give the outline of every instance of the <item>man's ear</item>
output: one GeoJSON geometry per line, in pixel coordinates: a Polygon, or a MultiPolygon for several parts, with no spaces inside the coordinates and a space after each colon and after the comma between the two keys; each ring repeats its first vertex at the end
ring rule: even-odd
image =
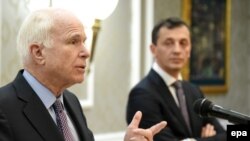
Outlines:
{"type": "Polygon", "coordinates": [[[150,46],[150,49],[153,56],[155,57],[156,47],[156,45],[152,43],[150,46]]]}
{"type": "Polygon", "coordinates": [[[190,42],[190,47],[189,51],[188,58],[190,58],[192,49],[192,44],[190,42]]]}
{"type": "Polygon", "coordinates": [[[43,52],[44,47],[41,45],[35,44],[31,44],[29,50],[30,48],[30,53],[32,57],[34,62],[36,62],[38,64],[44,64],[45,62],[45,60],[43,52]]]}

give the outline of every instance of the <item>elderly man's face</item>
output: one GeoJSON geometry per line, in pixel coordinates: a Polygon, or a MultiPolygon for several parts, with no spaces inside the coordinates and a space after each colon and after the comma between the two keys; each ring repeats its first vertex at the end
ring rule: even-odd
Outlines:
{"type": "Polygon", "coordinates": [[[56,27],[52,30],[52,34],[53,40],[52,48],[45,48],[46,54],[46,64],[45,62],[46,71],[50,76],[63,85],[68,86],[74,85],[73,84],[82,82],[84,79],[84,75],[86,67],[86,60],[89,56],[89,52],[87,51],[84,43],[86,39],[86,34],[85,36],[84,28],[79,20],[72,16],[65,15],[65,16],[58,19],[56,23],[56,27]]]}

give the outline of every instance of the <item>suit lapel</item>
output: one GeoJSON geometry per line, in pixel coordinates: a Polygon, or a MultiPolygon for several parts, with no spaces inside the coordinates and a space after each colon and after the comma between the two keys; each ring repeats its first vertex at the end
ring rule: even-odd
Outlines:
{"type": "Polygon", "coordinates": [[[87,125],[86,120],[83,114],[82,109],[78,101],[75,96],[74,96],[67,91],[65,91],[64,94],[64,102],[67,109],[74,124],[77,129],[78,134],[81,141],[90,141],[94,140],[93,137],[92,132],[88,129],[87,125]]]}
{"type": "Polygon", "coordinates": [[[25,103],[23,108],[23,112],[28,121],[30,122],[31,126],[33,126],[34,130],[38,132],[44,140],[62,141],[63,139],[56,126],[48,111],[43,104],[39,98],[35,93],[33,90],[26,81],[22,75],[22,74],[21,70],[18,75],[14,81],[14,88],[15,86],[17,92],[17,96],[25,103]]]}
{"type": "MultiPolygon", "coordinates": [[[[181,128],[179,128],[183,134],[186,134],[191,135],[191,134],[188,129],[188,127],[187,127],[184,119],[179,108],[175,102],[175,101],[169,89],[166,85],[162,78],[152,69],[151,70],[149,74],[149,80],[150,78],[152,82],[155,87],[155,88],[158,92],[157,93],[161,94],[162,99],[166,102],[163,103],[167,104],[167,107],[169,111],[173,114],[172,116],[176,118],[179,122],[174,123],[181,128]],[[184,125],[186,126],[183,126],[184,125]]],[[[185,90],[184,91],[185,93],[185,90]]]]}
{"type": "Polygon", "coordinates": [[[41,101],[32,100],[34,101],[29,102],[24,109],[24,113],[34,127],[35,128],[36,128],[39,133],[44,139],[45,140],[62,141],[63,139],[56,125],[49,114],[46,108],[42,107],[42,105],[38,104],[40,105],[36,104],[41,101]],[[42,120],[41,118],[42,116],[42,120]]]}

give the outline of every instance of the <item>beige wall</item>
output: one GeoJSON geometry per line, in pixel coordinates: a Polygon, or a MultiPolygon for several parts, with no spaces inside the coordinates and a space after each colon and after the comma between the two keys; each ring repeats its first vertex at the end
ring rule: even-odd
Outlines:
{"type": "Polygon", "coordinates": [[[13,0],[14,1],[3,0],[1,3],[2,16],[1,23],[2,24],[1,28],[2,32],[1,37],[2,42],[1,47],[0,61],[1,65],[0,84],[1,86],[5,84],[11,80],[16,76],[17,71],[21,66],[19,60],[19,58],[17,54],[15,46],[16,46],[16,35],[20,26],[21,23],[24,17],[27,13],[28,12],[24,5],[25,5],[23,1],[13,0]]]}
{"type": "MultiPolygon", "coordinates": [[[[134,13],[132,13],[132,0],[120,0],[117,8],[109,18],[102,22],[101,30],[99,35],[95,57],[94,88],[94,106],[84,110],[87,117],[90,128],[96,133],[102,133],[124,131],[126,127],[125,118],[125,112],[127,96],[131,86],[132,64],[135,60],[131,59],[131,52],[135,50],[130,48],[133,44],[131,36],[138,31],[130,31],[133,23],[132,18],[134,13]]],[[[250,38],[250,11],[249,13],[250,2],[246,1],[242,1],[232,0],[232,25],[230,65],[230,85],[229,92],[225,94],[215,95],[206,95],[213,101],[218,104],[238,111],[243,113],[250,114],[250,97],[248,96],[250,92],[250,74],[248,73],[250,70],[250,59],[249,55],[250,51],[249,47],[250,43],[249,36],[250,38]]],[[[21,67],[17,53],[15,49],[15,40],[18,29],[22,20],[28,12],[23,3],[24,0],[2,0],[2,17],[1,21],[2,25],[1,29],[2,31],[1,38],[2,42],[0,52],[0,87],[13,79],[18,71],[21,67]]],[[[154,0],[153,9],[153,19],[152,24],[160,19],[171,16],[181,16],[181,0],[154,0]]],[[[152,27],[147,27],[145,22],[147,17],[146,10],[147,12],[146,0],[141,0],[141,15],[140,34],[139,41],[141,53],[138,59],[140,63],[139,68],[141,68],[140,73],[140,79],[149,69],[144,67],[146,65],[144,52],[148,49],[147,39],[149,35],[145,35],[147,30],[151,30],[152,27]]],[[[81,91],[78,97],[84,97],[86,90],[81,91]]],[[[84,85],[76,89],[83,89],[87,87],[84,85]]]]}
{"type": "Polygon", "coordinates": [[[95,91],[94,106],[85,112],[88,119],[89,126],[92,127],[93,131],[98,133],[114,131],[119,131],[124,130],[126,126],[125,121],[125,104],[130,83],[130,63],[132,62],[130,59],[130,30],[131,16],[130,1],[124,0],[119,0],[118,6],[114,12],[109,18],[102,22],[102,25],[100,33],[97,44],[96,52],[94,60],[95,60],[95,84],[94,82],[95,91]]]}

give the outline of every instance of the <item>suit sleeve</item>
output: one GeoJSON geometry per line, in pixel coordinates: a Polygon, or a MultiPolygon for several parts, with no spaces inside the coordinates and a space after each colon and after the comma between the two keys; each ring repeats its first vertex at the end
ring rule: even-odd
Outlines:
{"type": "MultiPolygon", "coordinates": [[[[226,141],[226,133],[225,129],[224,129],[216,118],[204,117],[202,119],[203,123],[203,127],[204,126],[209,123],[214,126],[214,128],[216,131],[216,135],[211,137],[205,138],[196,138],[197,141],[226,141]]],[[[193,87],[196,87],[191,90],[198,90],[195,92],[193,92],[193,94],[197,94],[195,98],[193,99],[205,98],[200,88],[196,86],[193,87]]]]}
{"type": "MultiPolygon", "coordinates": [[[[142,128],[148,128],[159,122],[167,119],[171,113],[164,113],[163,115],[164,108],[162,105],[162,101],[160,97],[156,97],[154,92],[152,92],[148,89],[137,87],[130,92],[127,105],[127,113],[126,117],[127,123],[128,125],[130,123],[136,111],[141,111],[143,115],[142,114],[142,119],[140,124],[139,127],[142,128]]],[[[224,141],[226,137],[225,131],[216,119],[212,118],[207,118],[202,120],[202,124],[206,125],[206,123],[210,123],[215,126],[216,131],[217,135],[210,138],[200,138],[200,130],[196,137],[194,137],[196,140],[201,141],[224,141]]],[[[154,137],[154,141],[178,141],[186,138],[181,137],[178,133],[177,133],[172,130],[169,125],[172,123],[168,123],[168,125],[160,132],[156,135],[154,137]]],[[[196,98],[200,98],[203,97],[202,93],[198,93],[198,95],[196,95],[196,98]]],[[[169,112],[166,109],[165,112],[169,112]]],[[[173,127],[176,125],[170,125],[173,127]]],[[[196,128],[200,128],[202,127],[198,127],[196,128]]]]}
{"type": "Polygon", "coordinates": [[[14,141],[12,137],[11,131],[9,126],[8,121],[5,115],[0,108],[0,141],[14,141]]]}
{"type": "Polygon", "coordinates": [[[85,140],[90,141],[94,141],[94,137],[92,131],[88,128],[87,121],[87,120],[83,112],[82,108],[78,99],[74,94],[68,91],[66,92],[70,93],[71,96],[67,98],[73,99],[72,100],[72,103],[74,103],[74,107],[70,110],[75,110],[76,112],[74,113],[80,113],[80,114],[82,118],[82,122],[80,122],[84,124],[85,125],[81,125],[83,131],[84,132],[79,134],[84,134],[85,140]]]}

